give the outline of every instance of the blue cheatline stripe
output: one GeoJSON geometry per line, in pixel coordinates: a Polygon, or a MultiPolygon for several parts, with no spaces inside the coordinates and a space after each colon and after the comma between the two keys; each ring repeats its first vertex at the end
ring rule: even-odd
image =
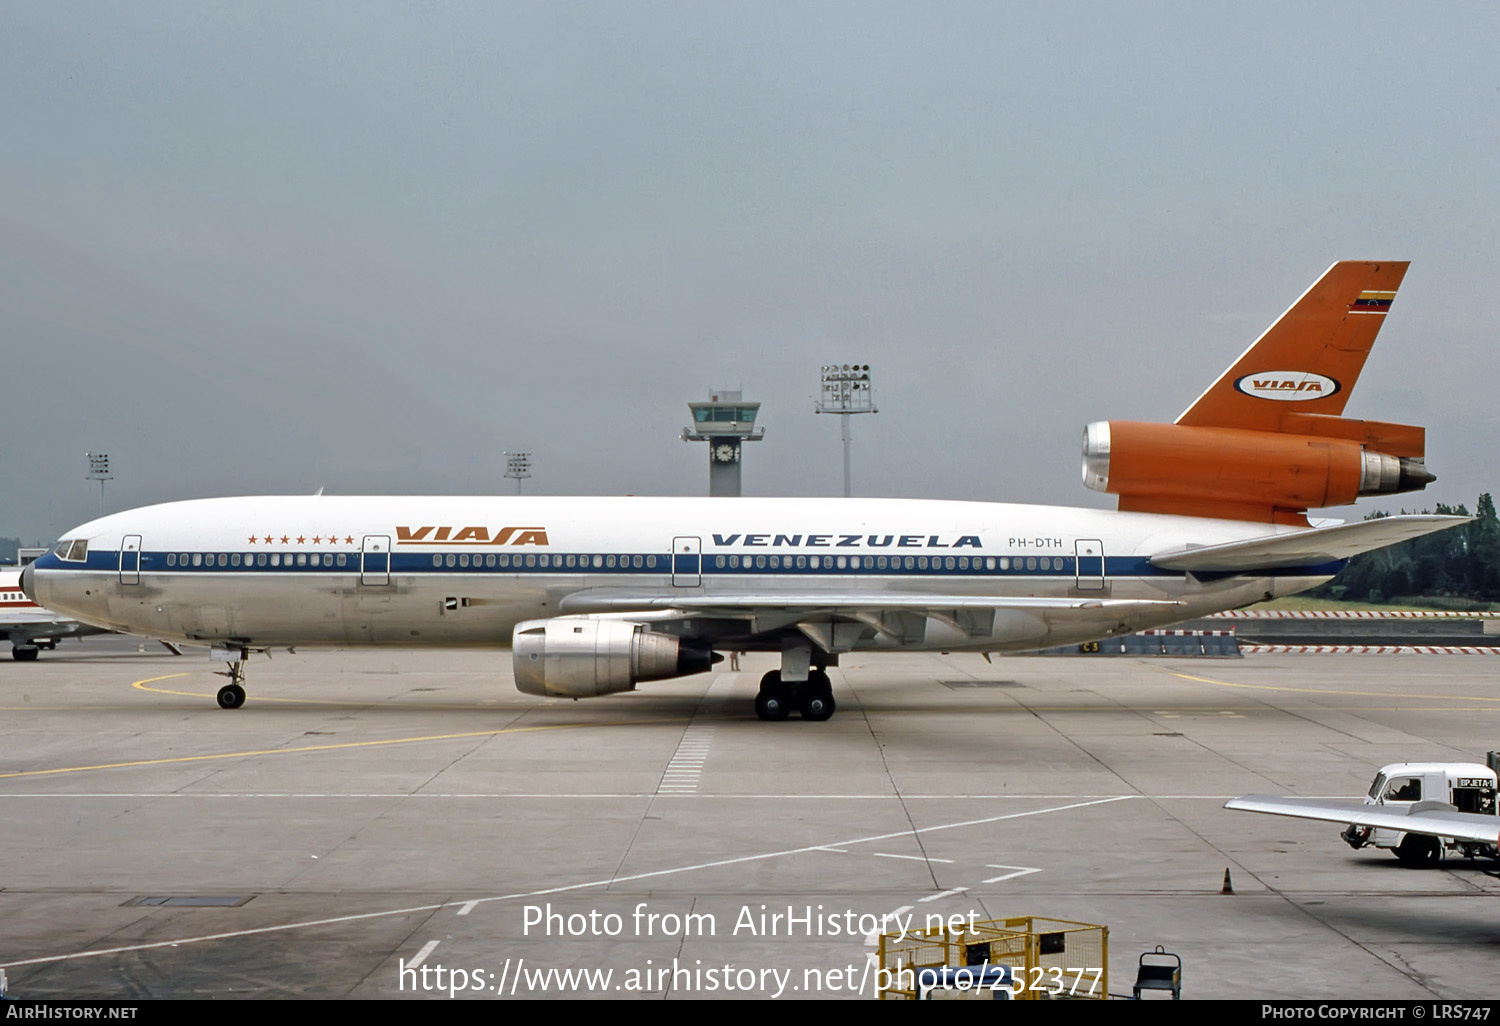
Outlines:
{"type": "MultiPolygon", "coordinates": [[[[1075,557],[981,556],[887,557],[887,567],[878,566],[878,556],[779,556],[779,566],[770,566],[771,556],[753,554],[714,554],[701,557],[701,569],[678,569],[676,573],[698,573],[711,577],[763,576],[812,577],[828,576],[947,577],[991,579],[1074,578],[1080,573],[1075,557]],[[971,566],[960,569],[959,558],[967,558],[971,566]],[[1025,561],[1033,560],[1039,565],[1028,569],[1025,561]],[[860,561],[857,567],[849,565],[850,558],[860,561]]],[[[665,575],[673,573],[671,553],[434,553],[429,551],[391,553],[387,572],[384,553],[370,555],[365,572],[430,575],[621,575],[628,574],[665,575]]],[[[296,574],[360,573],[360,552],[241,552],[196,553],[203,561],[195,567],[190,552],[184,565],[178,552],[147,551],[140,554],[140,573],[197,574],[213,573],[296,574]],[[296,565],[296,556],[318,556],[318,565],[296,565]],[[271,555],[282,556],[281,566],[270,566],[271,555]]],[[[1147,557],[1117,556],[1104,560],[1103,577],[1180,579],[1186,574],[1154,567],[1147,557]]],[[[38,569],[119,572],[120,552],[91,550],[86,562],[66,562],[49,553],[37,560],[38,569]]],[[[1200,580],[1214,580],[1237,576],[1333,576],[1348,562],[1341,560],[1311,566],[1270,569],[1241,574],[1222,572],[1194,574],[1200,580]]],[[[1100,577],[1098,557],[1085,557],[1082,563],[1083,576],[1100,577]]]]}

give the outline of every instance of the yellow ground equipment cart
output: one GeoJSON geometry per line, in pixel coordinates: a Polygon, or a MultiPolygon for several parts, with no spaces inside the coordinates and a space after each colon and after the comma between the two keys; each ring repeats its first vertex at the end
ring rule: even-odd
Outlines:
{"type": "Polygon", "coordinates": [[[1030,916],[987,921],[969,921],[954,929],[944,925],[933,929],[881,935],[879,946],[879,995],[881,999],[915,999],[956,998],[1029,1000],[1052,999],[1104,999],[1108,997],[1108,927],[1078,922],[1030,916]]]}

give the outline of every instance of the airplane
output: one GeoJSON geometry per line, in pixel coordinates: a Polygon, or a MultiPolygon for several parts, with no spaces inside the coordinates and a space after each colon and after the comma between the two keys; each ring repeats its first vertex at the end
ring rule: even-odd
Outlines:
{"type": "Polygon", "coordinates": [[[1171,424],[1091,423],[1084,432],[1083,483],[1119,497],[1118,511],[944,500],[783,498],[275,496],[191,499],[116,513],[82,524],[23,572],[25,594],[86,622],[176,643],[207,644],[227,666],[217,702],[226,709],[241,706],[249,654],[285,646],[510,646],[516,687],[525,694],[581,698],[634,690],[637,683],[705,672],[729,650],[780,653],[780,668],[763,676],[755,705],[759,718],[827,720],[836,706],[827,670],[849,651],[926,650],[1002,653],[1069,644],[1155,627],[1303,590],[1330,579],[1351,555],[1465,523],[1461,516],[1404,515],[1335,526],[1312,526],[1307,510],[1423,488],[1434,476],[1425,469],[1425,429],[1340,416],[1408,266],[1407,262],[1337,262],[1171,424]]]}
{"type": "Polygon", "coordinates": [[[0,570],[0,633],[12,644],[12,656],[15,661],[33,661],[37,659],[42,648],[55,649],[57,641],[63,638],[108,633],[104,629],[62,616],[41,607],[22,592],[20,585],[21,570],[0,570]]]}

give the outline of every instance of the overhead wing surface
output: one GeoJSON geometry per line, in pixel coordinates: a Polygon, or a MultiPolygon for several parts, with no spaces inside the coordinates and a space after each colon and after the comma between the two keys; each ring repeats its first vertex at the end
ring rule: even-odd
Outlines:
{"type": "Polygon", "coordinates": [[[1209,546],[1189,548],[1150,557],[1151,564],[1162,569],[1195,572],[1247,572],[1288,567],[1316,566],[1455,526],[1472,518],[1424,514],[1393,516],[1330,527],[1313,529],[1209,546]]]}
{"type": "Polygon", "coordinates": [[[1500,818],[1490,815],[1460,812],[1450,805],[1439,802],[1420,802],[1399,811],[1388,806],[1366,804],[1359,800],[1295,798],[1264,795],[1247,795],[1232,799],[1224,805],[1226,809],[1254,812],[1401,831],[1490,844],[1500,843],[1500,818]]]}

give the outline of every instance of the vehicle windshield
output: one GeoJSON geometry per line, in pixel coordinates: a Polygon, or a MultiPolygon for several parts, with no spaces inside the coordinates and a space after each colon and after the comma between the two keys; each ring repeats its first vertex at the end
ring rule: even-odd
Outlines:
{"type": "Polygon", "coordinates": [[[1368,792],[1368,796],[1372,799],[1376,799],[1380,797],[1382,793],[1386,779],[1385,774],[1378,774],[1373,782],[1368,792]]]}

